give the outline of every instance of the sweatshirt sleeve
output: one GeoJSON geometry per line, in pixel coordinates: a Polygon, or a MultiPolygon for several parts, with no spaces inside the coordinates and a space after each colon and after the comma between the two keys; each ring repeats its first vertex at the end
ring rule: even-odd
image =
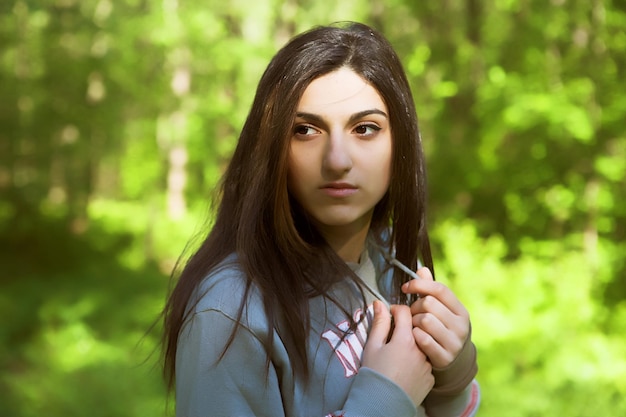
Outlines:
{"type": "Polygon", "coordinates": [[[461,351],[455,360],[445,368],[433,368],[433,374],[435,378],[435,384],[425,401],[425,406],[429,417],[468,417],[474,415],[480,402],[480,392],[478,382],[474,379],[477,373],[476,349],[471,340],[471,328],[470,333],[461,351]]]}
{"type": "Polygon", "coordinates": [[[480,390],[477,380],[472,380],[472,382],[468,385],[459,393],[455,395],[446,397],[428,396],[425,403],[427,412],[429,417],[472,417],[476,415],[480,402],[480,390]]]}
{"type": "Polygon", "coordinates": [[[345,404],[344,409],[331,414],[332,417],[338,416],[347,417],[371,416],[402,417],[410,416],[421,417],[426,417],[423,406],[416,408],[409,396],[398,386],[393,382],[381,374],[367,367],[361,367],[356,377],[351,389],[349,397],[345,404]]]}
{"type": "Polygon", "coordinates": [[[181,333],[178,345],[176,361],[176,416],[181,417],[258,416],[284,416],[276,369],[271,364],[267,370],[265,350],[260,340],[251,333],[246,327],[240,326],[230,347],[222,357],[222,352],[233,329],[235,322],[218,310],[207,310],[194,314],[181,333]]]}

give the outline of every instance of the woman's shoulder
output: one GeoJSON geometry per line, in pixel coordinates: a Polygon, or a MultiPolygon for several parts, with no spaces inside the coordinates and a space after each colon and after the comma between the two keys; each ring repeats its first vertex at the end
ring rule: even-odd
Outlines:
{"type": "Polygon", "coordinates": [[[257,286],[253,283],[249,283],[236,254],[231,254],[210,271],[200,283],[193,298],[193,314],[199,314],[210,311],[218,312],[233,320],[240,321],[244,326],[252,317],[256,321],[264,321],[265,314],[262,299],[257,286]],[[245,296],[243,315],[239,312],[245,296]]]}

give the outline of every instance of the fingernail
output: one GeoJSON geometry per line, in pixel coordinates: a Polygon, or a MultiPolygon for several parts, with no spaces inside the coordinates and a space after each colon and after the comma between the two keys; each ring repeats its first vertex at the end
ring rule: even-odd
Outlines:
{"type": "Polygon", "coordinates": [[[373,303],[374,314],[376,315],[380,314],[381,310],[380,302],[377,300],[376,299],[373,303]]]}

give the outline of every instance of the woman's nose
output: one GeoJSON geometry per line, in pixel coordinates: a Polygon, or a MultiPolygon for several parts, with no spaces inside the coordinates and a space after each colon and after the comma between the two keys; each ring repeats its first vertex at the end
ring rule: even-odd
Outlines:
{"type": "Polygon", "coordinates": [[[334,133],[329,135],[325,150],[323,164],[323,170],[328,173],[334,175],[340,175],[350,170],[353,164],[350,152],[348,140],[342,133],[334,133]]]}

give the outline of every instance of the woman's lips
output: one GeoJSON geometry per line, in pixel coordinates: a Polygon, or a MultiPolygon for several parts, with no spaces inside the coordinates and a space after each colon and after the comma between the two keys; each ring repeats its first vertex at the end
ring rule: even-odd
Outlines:
{"type": "Polygon", "coordinates": [[[358,191],[358,187],[352,184],[346,183],[330,183],[320,187],[320,188],[325,195],[336,198],[341,198],[350,196],[354,194],[358,191]]]}

